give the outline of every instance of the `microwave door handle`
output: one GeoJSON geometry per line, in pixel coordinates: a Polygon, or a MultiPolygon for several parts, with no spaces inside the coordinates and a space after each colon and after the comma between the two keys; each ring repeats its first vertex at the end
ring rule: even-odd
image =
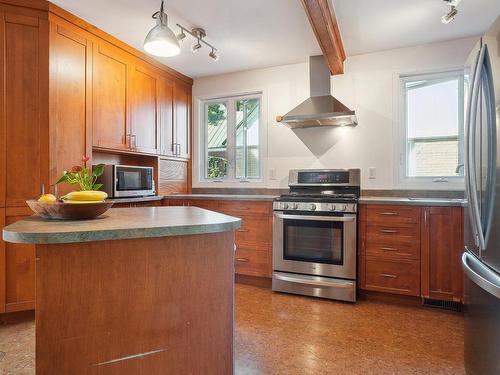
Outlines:
{"type": "Polygon", "coordinates": [[[324,216],[302,215],[292,215],[276,213],[275,214],[276,217],[282,219],[304,220],[307,221],[320,221],[343,222],[352,222],[356,220],[355,216],[324,216]]]}
{"type": "Polygon", "coordinates": [[[484,240],[479,209],[478,195],[476,181],[477,183],[476,158],[476,134],[477,130],[476,117],[478,107],[480,86],[482,79],[485,50],[484,45],[481,49],[472,90],[472,98],[470,112],[469,114],[471,122],[471,131],[469,141],[469,146],[470,180],[470,196],[471,200],[470,205],[471,220],[477,245],[480,249],[480,251],[484,249],[484,240]]]}

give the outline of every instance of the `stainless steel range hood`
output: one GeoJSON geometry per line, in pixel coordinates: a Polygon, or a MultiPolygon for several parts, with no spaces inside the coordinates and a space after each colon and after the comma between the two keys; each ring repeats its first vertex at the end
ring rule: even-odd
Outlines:
{"type": "Polygon", "coordinates": [[[310,97],[289,112],[283,116],[277,116],[276,120],[285,124],[291,128],[321,127],[324,126],[354,126],[358,124],[355,112],[351,110],[330,94],[330,73],[324,58],[321,54],[320,56],[312,56],[309,58],[310,68],[310,97]]]}

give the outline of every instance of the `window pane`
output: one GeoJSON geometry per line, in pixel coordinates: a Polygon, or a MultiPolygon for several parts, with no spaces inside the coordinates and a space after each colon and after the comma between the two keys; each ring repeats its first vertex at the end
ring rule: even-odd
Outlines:
{"type": "Polygon", "coordinates": [[[414,177],[443,177],[463,175],[463,168],[457,168],[462,162],[463,133],[462,129],[463,119],[463,88],[459,87],[463,84],[463,80],[456,77],[425,80],[406,81],[405,85],[406,95],[407,153],[407,176],[414,177]]]}
{"type": "Polygon", "coordinates": [[[212,179],[226,177],[228,172],[227,127],[227,107],[225,103],[210,103],[205,105],[205,112],[207,135],[207,152],[206,177],[212,179]]]}
{"type": "Polygon", "coordinates": [[[260,103],[259,99],[243,99],[236,101],[236,161],[235,165],[236,173],[236,178],[260,178],[260,163],[259,140],[260,103]]]}

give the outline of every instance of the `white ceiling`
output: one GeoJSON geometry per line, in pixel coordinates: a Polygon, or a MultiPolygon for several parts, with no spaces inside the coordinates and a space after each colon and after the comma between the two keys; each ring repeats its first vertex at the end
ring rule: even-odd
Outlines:
{"type": "MultiPolygon", "coordinates": [[[[189,35],[183,44],[181,55],[169,58],[159,58],[160,61],[189,76],[196,77],[307,61],[308,56],[321,53],[299,0],[166,0],[166,7],[170,27],[177,32],[176,22],[188,27],[204,27],[208,35],[207,40],[215,45],[220,51],[220,59],[217,63],[208,57],[209,50],[205,47],[197,54],[191,53],[190,48],[194,41],[189,35]]],[[[443,0],[333,0],[347,55],[352,55],[482,34],[500,13],[500,0],[462,0],[459,6],[459,14],[451,24],[443,25],[439,20],[447,8],[443,0]]],[[[133,46],[141,50],[144,37],[155,24],[150,15],[159,9],[160,0],[50,0],[58,5],[133,46]]]]}
{"type": "Polygon", "coordinates": [[[486,31],[488,27],[500,14],[500,0],[462,0],[457,7],[459,13],[451,23],[444,25],[440,19],[447,12],[448,8],[444,0],[333,0],[336,14],[338,20],[345,49],[348,56],[427,43],[480,35],[486,31]]]}
{"type": "MultiPolygon", "coordinates": [[[[188,35],[183,44],[181,54],[174,57],[157,59],[169,66],[191,77],[207,76],[221,73],[302,62],[306,61],[308,56],[321,53],[300,1],[292,0],[166,0],[165,4],[170,26],[177,34],[179,30],[175,24],[179,23],[187,27],[203,27],[207,33],[207,40],[219,49],[220,59],[216,62],[207,56],[210,51],[206,46],[196,54],[191,53],[190,46],[195,43],[195,39],[188,35]]],[[[54,3],[118,38],[141,50],[144,37],[155,24],[151,15],[159,9],[161,0],[50,0],[54,3]]]]}

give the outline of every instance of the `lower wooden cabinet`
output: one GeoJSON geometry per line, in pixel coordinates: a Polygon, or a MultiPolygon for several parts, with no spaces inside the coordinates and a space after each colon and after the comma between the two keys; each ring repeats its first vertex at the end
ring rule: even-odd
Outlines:
{"type": "Polygon", "coordinates": [[[448,301],[461,301],[463,276],[460,264],[460,258],[463,246],[463,209],[459,207],[429,207],[390,205],[361,204],[359,210],[359,261],[358,272],[360,289],[401,294],[448,301]]]}
{"type": "Polygon", "coordinates": [[[461,301],[463,294],[463,281],[461,265],[461,256],[464,242],[463,235],[463,209],[460,207],[424,207],[423,212],[422,241],[421,250],[421,259],[422,273],[421,292],[423,297],[431,299],[453,301],[461,301]]]}
{"type": "MultiPolygon", "coordinates": [[[[30,310],[35,308],[35,249],[34,245],[9,243],[2,241],[0,248],[0,265],[4,276],[0,284],[0,312],[12,312],[26,310],[30,310]]],[[[0,209],[1,218],[0,224],[8,225],[25,218],[31,215],[31,211],[27,208],[22,208],[12,208],[0,209]]]]}
{"type": "Polygon", "coordinates": [[[253,201],[195,199],[177,200],[179,199],[166,199],[164,204],[171,206],[194,206],[218,212],[237,217],[242,219],[241,227],[236,231],[235,240],[237,249],[235,256],[235,274],[262,277],[271,277],[272,271],[272,202],[253,201]]]}

